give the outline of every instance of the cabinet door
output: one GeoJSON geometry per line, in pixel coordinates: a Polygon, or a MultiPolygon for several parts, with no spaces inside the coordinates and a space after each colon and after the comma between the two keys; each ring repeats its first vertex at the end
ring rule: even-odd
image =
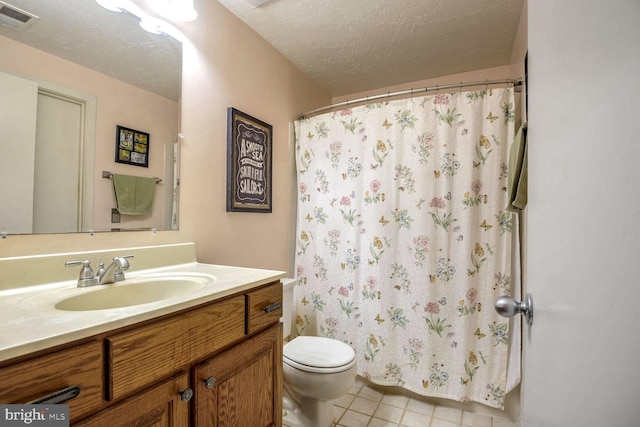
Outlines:
{"type": "Polygon", "coordinates": [[[194,368],[193,376],[195,397],[194,402],[194,425],[198,427],[282,427],[282,325],[277,324],[261,333],[215,356],[194,368]]]}
{"type": "MultiPolygon", "coordinates": [[[[188,375],[184,373],[178,376],[157,385],[152,386],[146,391],[102,411],[97,414],[74,425],[74,427],[130,427],[134,426],[155,427],[183,427],[189,425],[189,403],[182,400],[183,392],[188,389],[189,384],[188,375]]],[[[189,392],[184,393],[185,399],[189,392]]]]}

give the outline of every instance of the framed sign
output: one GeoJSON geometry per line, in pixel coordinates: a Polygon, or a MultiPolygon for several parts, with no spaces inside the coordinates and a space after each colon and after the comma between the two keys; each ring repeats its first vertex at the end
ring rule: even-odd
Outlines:
{"type": "Polygon", "coordinates": [[[148,167],[149,153],[149,133],[143,132],[117,125],[116,128],[116,136],[115,159],[116,163],[121,163],[144,167],[148,167]]]}
{"type": "Polygon", "coordinates": [[[227,121],[227,212],[257,212],[268,213],[272,212],[271,188],[272,184],[272,126],[229,106],[227,121]]]}

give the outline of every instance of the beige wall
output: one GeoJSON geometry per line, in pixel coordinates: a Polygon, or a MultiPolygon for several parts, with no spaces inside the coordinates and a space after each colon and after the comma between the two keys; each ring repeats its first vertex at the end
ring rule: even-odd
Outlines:
{"type": "MultiPolygon", "coordinates": [[[[92,228],[96,230],[107,230],[112,227],[110,212],[115,205],[111,180],[101,178],[101,170],[133,175],[164,177],[164,145],[174,143],[178,130],[179,104],[175,102],[118,80],[14,41],[8,38],[0,36],[0,69],[27,78],[42,80],[96,97],[97,103],[95,165],[94,183],[94,218],[92,228]],[[150,133],[150,148],[149,167],[145,168],[115,163],[115,134],[116,124],[150,133]]],[[[162,227],[164,214],[163,187],[157,185],[153,213],[141,220],[134,217],[123,217],[122,223],[112,225],[116,227],[162,227]]]]}

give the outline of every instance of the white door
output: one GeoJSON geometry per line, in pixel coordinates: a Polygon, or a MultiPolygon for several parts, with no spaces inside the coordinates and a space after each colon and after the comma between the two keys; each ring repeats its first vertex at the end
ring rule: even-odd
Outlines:
{"type": "Polygon", "coordinates": [[[529,179],[527,281],[535,306],[533,326],[525,330],[522,400],[522,427],[640,427],[640,27],[640,0],[529,0],[529,179]]]}
{"type": "Polygon", "coordinates": [[[47,91],[41,91],[38,95],[38,109],[37,118],[34,195],[33,208],[33,233],[68,232],[80,231],[80,219],[82,215],[82,182],[84,167],[82,163],[83,133],[84,125],[83,110],[84,106],[82,102],[47,91]]]}
{"type": "Polygon", "coordinates": [[[33,177],[34,173],[35,138],[35,129],[38,87],[36,83],[10,74],[0,72],[0,232],[15,234],[32,232],[33,177]]]}

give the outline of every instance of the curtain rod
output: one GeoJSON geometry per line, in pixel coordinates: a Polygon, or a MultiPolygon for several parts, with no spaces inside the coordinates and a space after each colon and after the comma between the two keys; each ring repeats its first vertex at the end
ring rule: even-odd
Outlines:
{"type": "Polygon", "coordinates": [[[484,86],[504,84],[512,84],[516,89],[517,92],[523,83],[521,79],[502,79],[500,80],[490,80],[471,82],[462,82],[454,84],[439,85],[414,89],[405,90],[370,96],[365,97],[353,100],[348,100],[312,110],[300,115],[299,119],[307,118],[311,115],[321,112],[339,107],[385,98],[389,98],[404,95],[412,95],[417,93],[459,88],[473,86],[484,86]]]}

